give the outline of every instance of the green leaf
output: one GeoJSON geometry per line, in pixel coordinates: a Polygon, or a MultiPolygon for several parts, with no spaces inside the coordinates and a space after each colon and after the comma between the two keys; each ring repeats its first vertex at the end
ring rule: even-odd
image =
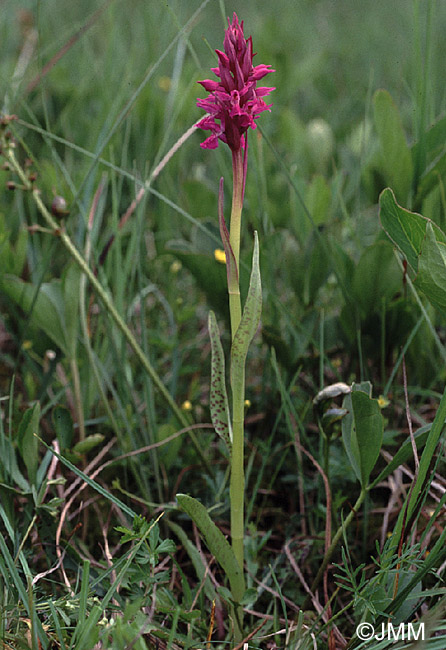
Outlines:
{"type": "Polygon", "coordinates": [[[26,283],[16,276],[6,275],[0,278],[1,289],[13,300],[17,303],[19,307],[29,315],[32,323],[43,330],[56,345],[68,356],[69,352],[65,335],[64,303],[62,294],[60,281],[56,280],[42,284],[36,298],[36,287],[31,284],[26,283]]]}
{"type": "Polygon", "coordinates": [[[115,496],[109,492],[98,483],[92,479],[86,474],[79,469],[65,457],[58,453],[51,447],[50,447],[39,437],[39,441],[55,456],[67,467],[79,477],[99,493],[114,504],[133,519],[138,515],[128,506],[121,501],[115,496]]]}
{"type": "Polygon", "coordinates": [[[348,413],[342,421],[342,435],[345,449],[357,477],[363,488],[368,484],[369,478],[378,457],[382,442],[383,434],[383,418],[377,400],[372,399],[367,393],[363,391],[363,386],[353,385],[351,393],[344,398],[343,407],[347,409],[348,413]]]}
{"type": "Polygon", "coordinates": [[[416,197],[416,204],[420,205],[423,199],[440,183],[446,172],[446,153],[444,150],[427,168],[421,177],[418,185],[416,197]]]}
{"type": "Polygon", "coordinates": [[[246,590],[240,602],[241,605],[247,607],[252,607],[256,601],[259,595],[257,589],[251,587],[246,590]]]}
{"type": "MultiPolygon", "coordinates": [[[[411,438],[409,436],[402,444],[396,453],[393,458],[377,477],[373,481],[370,487],[374,487],[384,480],[400,466],[413,458],[413,450],[411,438]]],[[[417,430],[414,435],[415,443],[418,450],[425,446],[431,427],[431,423],[417,430]]]]}
{"type": "Polygon", "coordinates": [[[330,217],[331,195],[331,190],[325,178],[320,174],[316,174],[312,179],[305,196],[305,201],[308,209],[313,219],[315,225],[321,225],[326,223],[330,217]]]}
{"type": "Polygon", "coordinates": [[[208,574],[207,574],[205,565],[197,548],[188,538],[186,532],[177,524],[169,520],[167,522],[169,526],[179,538],[182,546],[189,556],[194,568],[200,583],[204,583],[204,590],[208,598],[211,602],[217,598],[217,594],[208,574]]]}
{"type": "Polygon", "coordinates": [[[225,381],[225,363],[223,350],[220,339],[219,331],[214,312],[210,311],[208,322],[212,353],[211,370],[210,401],[210,408],[212,423],[216,432],[224,441],[231,452],[232,445],[232,434],[231,419],[225,381]]]}
{"type": "Polygon", "coordinates": [[[380,143],[381,153],[381,167],[386,182],[393,187],[397,196],[401,200],[405,200],[409,192],[413,176],[413,165],[411,153],[406,140],[399,112],[390,94],[386,91],[381,89],[376,92],[373,99],[374,109],[374,120],[380,143]]]}
{"type": "Polygon", "coordinates": [[[367,316],[380,310],[383,297],[388,301],[402,288],[402,274],[394,254],[393,248],[388,241],[379,241],[365,249],[359,261],[354,273],[352,289],[355,302],[361,307],[363,314],[367,316]]]}
{"type": "Polygon", "coordinates": [[[26,260],[28,237],[28,231],[24,228],[19,229],[14,245],[11,241],[11,232],[10,227],[6,224],[4,215],[0,213],[0,274],[9,273],[13,275],[20,276],[23,270],[26,260]]]}
{"type": "Polygon", "coordinates": [[[431,222],[427,226],[425,239],[422,245],[418,266],[418,273],[414,283],[416,287],[422,290],[434,307],[444,314],[446,314],[446,244],[437,240],[431,222]]]}
{"type": "Polygon", "coordinates": [[[438,226],[430,220],[417,213],[411,212],[401,207],[396,201],[395,196],[390,188],[386,188],[380,195],[379,204],[379,213],[382,226],[390,240],[395,244],[404,255],[412,269],[416,272],[418,268],[418,260],[426,233],[428,222],[432,225],[436,240],[446,243],[446,236],[438,226]]]}
{"type": "Polygon", "coordinates": [[[66,407],[60,406],[55,406],[52,412],[52,421],[60,447],[63,450],[70,449],[72,444],[73,434],[73,423],[70,411],[66,407]]]}
{"type": "Polygon", "coordinates": [[[75,453],[83,454],[86,453],[101,443],[104,439],[104,435],[99,433],[98,433],[87,436],[84,440],[78,442],[73,448],[72,451],[75,453]]]}
{"type": "Polygon", "coordinates": [[[9,437],[3,436],[1,453],[2,452],[0,467],[0,481],[7,483],[7,486],[10,487],[10,481],[17,485],[24,494],[29,493],[31,490],[30,485],[19,469],[16,456],[16,451],[9,437]]]}
{"type": "Polygon", "coordinates": [[[231,367],[230,371],[231,379],[231,386],[234,392],[238,394],[239,388],[243,383],[245,362],[249,346],[257,330],[260,320],[262,305],[262,293],[259,263],[259,249],[257,231],[254,234],[254,248],[252,266],[249,289],[240,323],[233,340],[231,350],[231,367]]]}
{"type": "Polygon", "coordinates": [[[38,438],[35,436],[39,434],[40,404],[38,401],[34,406],[28,409],[24,414],[19,425],[18,430],[17,442],[19,450],[28,472],[30,483],[34,485],[36,482],[36,477],[38,461],[38,438]]]}
{"type": "Polygon", "coordinates": [[[217,592],[224,602],[228,604],[228,605],[232,605],[234,601],[231,593],[226,587],[222,586],[218,587],[217,592]]]}
{"type": "Polygon", "coordinates": [[[203,536],[208,547],[218,563],[220,564],[229,580],[233,599],[238,603],[244,594],[244,584],[243,575],[233,551],[230,545],[224,536],[211,519],[205,507],[197,500],[185,494],[177,494],[176,497],[181,509],[185,511],[197,526],[203,536]]]}

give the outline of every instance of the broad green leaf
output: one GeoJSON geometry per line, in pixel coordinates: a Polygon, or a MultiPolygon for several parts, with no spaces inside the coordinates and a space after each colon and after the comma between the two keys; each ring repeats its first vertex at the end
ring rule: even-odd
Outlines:
{"type": "Polygon", "coordinates": [[[380,195],[379,204],[379,211],[381,224],[386,233],[389,238],[399,249],[403,253],[412,269],[416,272],[418,268],[418,259],[426,233],[428,223],[432,224],[436,240],[446,243],[446,236],[438,226],[430,220],[417,213],[411,212],[401,207],[396,201],[394,193],[390,188],[386,188],[380,195]]]}
{"type": "Polygon", "coordinates": [[[29,283],[26,283],[16,276],[6,275],[0,278],[1,290],[17,303],[19,307],[29,315],[32,323],[43,330],[52,341],[68,356],[69,352],[65,335],[64,303],[62,294],[60,281],[56,280],[42,284],[36,298],[36,287],[29,283]]]}
{"type": "Polygon", "coordinates": [[[230,411],[226,388],[225,377],[225,365],[224,354],[220,339],[219,331],[214,312],[210,311],[208,322],[212,353],[211,370],[210,401],[210,408],[212,423],[216,432],[224,441],[231,452],[232,445],[232,432],[230,411]]]}
{"type": "Polygon", "coordinates": [[[17,442],[19,450],[28,472],[28,476],[31,484],[35,485],[38,461],[38,440],[37,436],[39,432],[40,408],[40,404],[38,401],[34,406],[28,409],[24,414],[19,425],[18,430],[17,442]]]}
{"type": "Polygon", "coordinates": [[[383,418],[377,400],[372,399],[367,393],[363,391],[364,385],[353,385],[351,393],[344,398],[343,405],[348,411],[342,422],[342,435],[345,449],[357,477],[364,488],[368,483],[370,474],[377,460],[382,443],[383,433],[383,418]]]}
{"type": "Polygon", "coordinates": [[[176,497],[181,509],[185,511],[197,526],[203,536],[208,547],[218,563],[220,564],[229,580],[233,599],[238,603],[241,599],[244,593],[244,582],[243,575],[233,551],[230,545],[222,533],[211,519],[205,507],[197,500],[185,494],[177,494],[176,497]]]}
{"type": "Polygon", "coordinates": [[[401,200],[405,200],[409,192],[413,176],[413,165],[411,153],[406,140],[399,112],[390,94],[386,91],[381,89],[376,92],[373,99],[374,109],[374,120],[380,143],[381,153],[381,167],[386,182],[393,187],[397,197],[401,200]]]}
{"type": "Polygon", "coordinates": [[[343,444],[351,465],[355,473],[355,474],[359,481],[361,476],[359,450],[355,433],[353,408],[352,403],[351,392],[343,400],[342,406],[347,412],[342,421],[342,428],[341,426],[343,444]]]}
{"type": "Polygon", "coordinates": [[[364,315],[366,316],[380,310],[383,298],[389,300],[402,288],[402,274],[394,254],[393,247],[386,241],[379,241],[366,248],[359,261],[354,273],[353,284],[353,297],[360,306],[364,315]]]}
{"type": "Polygon", "coordinates": [[[416,287],[422,290],[434,307],[444,314],[446,313],[446,244],[437,240],[431,222],[427,226],[425,239],[422,245],[418,266],[418,273],[414,283],[416,287]]]}
{"type": "Polygon", "coordinates": [[[260,320],[262,305],[262,296],[261,281],[259,263],[259,249],[257,232],[254,232],[254,247],[251,276],[249,288],[240,324],[235,334],[231,349],[231,385],[233,392],[237,392],[239,387],[243,382],[245,362],[249,346],[257,330],[260,320]]]}

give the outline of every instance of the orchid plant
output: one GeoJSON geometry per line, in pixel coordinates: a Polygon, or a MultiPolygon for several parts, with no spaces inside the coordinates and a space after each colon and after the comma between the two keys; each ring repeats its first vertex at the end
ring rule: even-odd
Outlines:
{"type": "Polygon", "coordinates": [[[197,105],[208,113],[196,124],[199,128],[211,131],[211,135],[200,145],[204,149],[216,149],[220,141],[229,146],[232,156],[233,178],[232,203],[229,232],[224,217],[223,178],[220,179],[218,210],[220,232],[226,259],[231,330],[230,379],[232,398],[232,410],[227,397],[224,356],[214,312],[209,313],[209,327],[212,350],[210,405],[212,421],[215,429],[229,447],[231,465],[230,496],[232,550],[220,532],[214,525],[199,502],[185,495],[177,495],[180,505],[192,518],[201,530],[211,550],[226,572],[230,583],[233,601],[235,637],[240,640],[242,632],[242,614],[240,605],[245,589],[243,572],[244,556],[244,433],[245,365],[248,348],[259,326],[262,302],[258,238],[255,232],[253,260],[249,290],[243,311],[240,298],[239,267],[242,211],[247,170],[248,130],[256,128],[256,120],[262,112],[270,109],[263,99],[275,88],[257,86],[258,81],[274,70],[268,65],[253,66],[252,38],[244,39],[243,24],[234,13],[224,37],[224,52],[217,50],[218,67],[212,69],[219,80],[205,80],[199,82],[210,95],[204,99],[198,99],[197,105]]]}

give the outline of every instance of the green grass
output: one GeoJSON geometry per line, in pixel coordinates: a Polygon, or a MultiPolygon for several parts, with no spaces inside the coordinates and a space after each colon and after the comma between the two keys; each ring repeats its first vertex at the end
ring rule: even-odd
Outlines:
{"type": "Polygon", "coordinates": [[[226,25],[224,17],[236,9],[254,43],[255,63],[272,64],[273,109],[259,118],[259,130],[250,134],[250,155],[242,228],[241,297],[247,294],[254,230],[258,230],[263,293],[262,323],[248,354],[246,429],[245,633],[252,648],[308,649],[333,647],[366,648],[409,647],[409,641],[361,643],[353,633],[360,622],[425,622],[427,649],[444,648],[445,480],[443,429],[445,317],[421,292],[410,267],[407,276],[377,217],[380,191],[391,185],[402,207],[424,214],[445,231],[446,216],[443,113],[446,10],[442,2],[397,0],[391,3],[315,0],[237,3],[185,1],[33,2],[4,0],[0,17],[0,95],[3,113],[18,116],[8,126],[16,140],[15,159],[41,193],[7,187],[7,182],[23,183],[11,169],[0,169],[0,637],[5,648],[111,649],[203,648],[215,613],[212,647],[232,648],[228,582],[188,517],[176,507],[177,492],[198,497],[225,536],[229,534],[229,458],[209,423],[210,346],[207,325],[209,309],[215,310],[226,354],[231,343],[225,267],[214,259],[214,251],[221,248],[217,217],[218,181],[225,177],[226,213],[230,206],[231,156],[221,145],[215,153],[199,149],[205,133],[194,131],[167,161],[163,158],[201,115],[194,101],[205,94],[195,81],[209,77],[226,25]],[[337,382],[371,382],[373,399],[382,395],[383,441],[378,461],[355,472],[345,415],[331,421],[325,410],[342,407],[342,395],[315,409],[313,400],[320,390],[337,382]],[[88,264],[106,297],[78,272],[66,244],[44,216],[55,195],[64,197],[70,211],[58,224],[88,264]],[[425,481],[413,479],[416,466],[409,437],[402,366],[404,354],[412,426],[425,481]],[[118,225],[141,188],[145,188],[125,225],[118,225]]]}

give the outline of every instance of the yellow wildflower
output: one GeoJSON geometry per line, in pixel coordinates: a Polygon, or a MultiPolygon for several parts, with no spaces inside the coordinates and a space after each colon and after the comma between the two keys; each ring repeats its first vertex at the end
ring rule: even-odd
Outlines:
{"type": "Polygon", "coordinates": [[[226,258],[224,250],[220,249],[215,249],[214,252],[214,256],[216,261],[223,264],[226,264],[226,258]]]}

